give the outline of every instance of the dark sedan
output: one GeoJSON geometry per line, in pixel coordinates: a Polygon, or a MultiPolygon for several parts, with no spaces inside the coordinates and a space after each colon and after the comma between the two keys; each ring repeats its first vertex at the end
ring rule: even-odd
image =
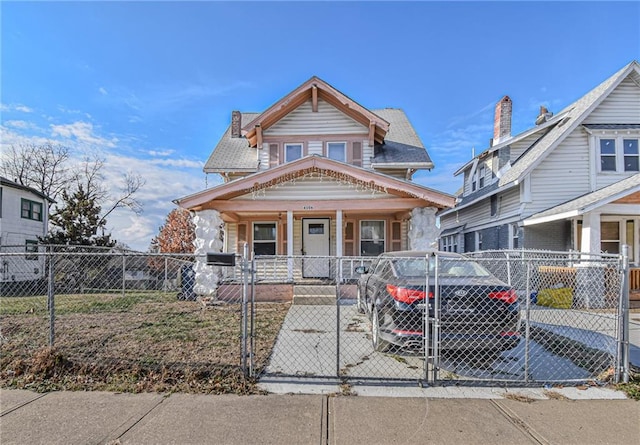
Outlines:
{"type": "Polygon", "coordinates": [[[371,320],[373,345],[376,350],[385,351],[392,345],[418,351],[424,347],[425,309],[429,309],[429,317],[433,318],[435,314],[436,268],[440,303],[440,348],[449,351],[463,350],[502,351],[514,348],[520,340],[519,328],[520,323],[518,298],[514,289],[494,276],[478,263],[462,255],[443,252],[406,252],[382,253],[369,267],[360,267],[355,270],[359,273],[357,305],[360,312],[366,312],[371,320]]]}

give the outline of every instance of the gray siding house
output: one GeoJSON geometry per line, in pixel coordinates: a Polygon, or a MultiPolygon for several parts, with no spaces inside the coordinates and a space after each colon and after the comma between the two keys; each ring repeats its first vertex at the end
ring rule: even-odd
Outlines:
{"type": "Polygon", "coordinates": [[[640,65],[634,60],[579,99],[554,115],[542,107],[533,127],[515,136],[511,135],[511,100],[506,95],[496,106],[493,144],[459,168],[455,175],[462,178],[463,186],[457,198],[455,207],[440,212],[440,249],[461,252],[498,249],[516,249],[573,250],[589,253],[619,253],[623,244],[630,244],[630,261],[637,266],[640,261],[640,65]]]}

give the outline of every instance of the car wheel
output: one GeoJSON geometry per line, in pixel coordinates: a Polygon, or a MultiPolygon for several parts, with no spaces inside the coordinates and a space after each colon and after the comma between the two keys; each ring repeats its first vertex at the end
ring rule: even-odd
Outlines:
{"type": "Polygon", "coordinates": [[[357,311],[358,313],[363,314],[365,313],[365,307],[364,302],[362,298],[361,292],[359,287],[358,286],[357,293],[357,311]]]}
{"type": "Polygon", "coordinates": [[[387,351],[389,347],[389,343],[381,338],[380,332],[380,328],[378,311],[375,306],[372,311],[372,321],[371,319],[372,327],[372,342],[374,350],[379,352],[383,352],[387,351]]]}

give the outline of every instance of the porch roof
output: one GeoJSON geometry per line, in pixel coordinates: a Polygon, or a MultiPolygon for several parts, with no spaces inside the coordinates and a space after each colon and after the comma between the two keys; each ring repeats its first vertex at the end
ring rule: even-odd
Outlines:
{"type": "MultiPolygon", "coordinates": [[[[207,203],[225,201],[236,197],[249,194],[254,190],[289,181],[302,176],[308,172],[323,172],[330,175],[343,175],[353,181],[382,190],[399,197],[416,199],[420,200],[423,207],[432,206],[441,209],[453,206],[455,198],[451,195],[414,183],[399,179],[370,170],[315,155],[310,155],[289,163],[283,164],[273,168],[255,173],[239,179],[175,200],[174,202],[181,207],[192,210],[202,209],[207,203]]],[[[286,209],[274,209],[274,211],[286,209]]]]}
{"type": "MultiPolygon", "coordinates": [[[[523,221],[525,225],[532,225],[559,220],[581,215],[613,202],[640,192],[640,172],[627,178],[593,192],[584,195],[539,213],[533,215],[523,221]]],[[[635,206],[637,212],[638,206],[635,206]]]]}

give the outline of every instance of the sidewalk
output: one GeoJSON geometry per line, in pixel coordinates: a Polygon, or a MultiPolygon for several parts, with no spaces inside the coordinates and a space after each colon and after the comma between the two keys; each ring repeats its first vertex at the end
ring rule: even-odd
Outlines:
{"type": "Polygon", "coordinates": [[[500,444],[637,444],[640,436],[640,403],[632,400],[564,400],[560,396],[528,402],[517,400],[517,390],[513,389],[510,397],[460,399],[421,397],[371,397],[311,395],[223,396],[176,394],[118,394],[102,392],[56,392],[41,394],[20,390],[0,390],[0,440],[2,444],[313,444],[424,444],[428,443],[449,444],[485,443],[500,444]]]}

